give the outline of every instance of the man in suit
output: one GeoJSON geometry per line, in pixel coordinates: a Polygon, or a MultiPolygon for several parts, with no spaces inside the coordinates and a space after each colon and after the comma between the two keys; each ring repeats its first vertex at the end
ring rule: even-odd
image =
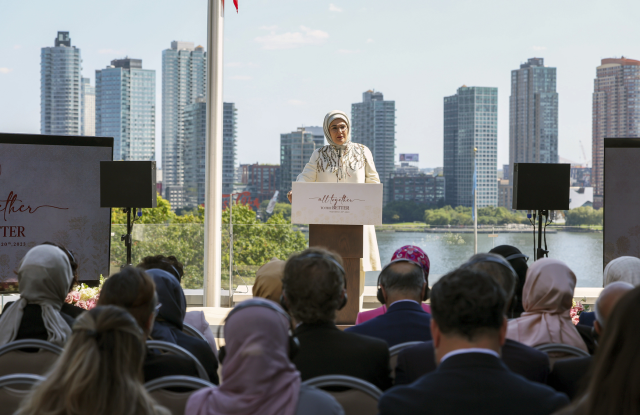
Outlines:
{"type": "Polygon", "coordinates": [[[421,303],[428,298],[428,288],[422,267],[417,263],[409,259],[397,259],[384,267],[379,276],[379,287],[378,296],[383,300],[387,308],[386,313],[363,323],[346,329],[345,332],[361,334],[382,339],[391,347],[398,344],[415,341],[426,341],[431,340],[430,323],[430,314],[423,310],[421,303]]]}
{"type": "Polygon", "coordinates": [[[462,267],[444,276],[433,286],[431,296],[431,308],[432,312],[431,329],[438,368],[409,385],[395,387],[384,394],[379,401],[379,415],[444,414],[452,415],[461,414],[469,415],[478,414],[507,415],[517,413],[523,415],[548,415],[568,404],[569,400],[564,394],[558,393],[548,386],[529,381],[509,370],[499,357],[499,352],[506,339],[507,320],[504,314],[507,301],[504,291],[494,279],[485,273],[462,267]]]}
{"type": "MultiPolygon", "coordinates": [[[[553,369],[549,376],[548,385],[560,392],[565,392],[572,400],[583,389],[585,380],[584,378],[593,360],[592,356],[560,360],[555,362],[553,369]]],[[[596,317],[594,324],[594,329],[598,336],[602,335],[604,327],[615,305],[623,296],[634,288],[632,284],[625,282],[618,281],[610,284],[605,287],[596,301],[594,313],[596,317]]]]}
{"type": "Polygon", "coordinates": [[[384,390],[391,386],[389,355],[388,346],[384,341],[354,333],[346,333],[338,329],[335,324],[336,311],[346,305],[345,273],[340,256],[324,249],[310,248],[301,253],[290,257],[285,266],[283,284],[282,304],[299,324],[294,333],[301,345],[293,361],[300,373],[303,381],[312,378],[325,375],[347,375],[365,380],[384,390]]]}
{"type": "MultiPolygon", "coordinates": [[[[549,372],[549,360],[546,354],[521,343],[508,339],[502,347],[501,358],[508,368],[529,380],[542,383],[546,383],[549,372]]],[[[410,347],[401,351],[397,361],[395,384],[408,384],[413,382],[423,375],[436,369],[434,354],[434,347],[432,342],[427,342],[423,344],[410,347]]],[[[474,255],[460,268],[482,271],[488,274],[502,287],[508,299],[505,312],[511,309],[517,279],[515,273],[509,263],[498,255],[485,253],[474,255]]]]}

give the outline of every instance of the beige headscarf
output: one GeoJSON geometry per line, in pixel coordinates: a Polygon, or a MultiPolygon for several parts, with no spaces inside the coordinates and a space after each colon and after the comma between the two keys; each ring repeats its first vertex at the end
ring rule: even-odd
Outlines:
{"type": "Polygon", "coordinates": [[[542,344],[557,343],[575,346],[587,352],[587,347],[572,322],[570,314],[576,281],[574,273],[561,261],[548,258],[544,258],[534,262],[529,268],[526,276],[526,280],[523,290],[523,306],[525,311],[519,318],[509,321],[507,338],[514,340],[533,347],[542,344]]]}
{"type": "Polygon", "coordinates": [[[327,113],[324,119],[323,126],[324,133],[328,141],[333,147],[343,149],[350,143],[351,139],[351,126],[349,118],[345,112],[337,110],[334,110],[328,113],[327,113]],[[329,128],[331,123],[336,119],[340,119],[344,120],[347,125],[347,142],[343,145],[338,145],[332,140],[329,128]]]}
{"type": "Polygon", "coordinates": [[[267,263],[260,267],[256,273],[256,276],[253,288],[253,296],[258,297],[265,298],[279,303],[282,292],[282,281],[284,274],[284,269],[286,262],[274,257],[267,263]]]}
{"type": "Polygon", "coordinates": [[[640,259],[635,257],[627,256],[623,256],[615,259],[610,262],[607,265],[604,270],[604,286],[606,286],[613,282],[620,281],[627,282],[636,287],[640,286],[640,259]]]}
{"type": "Polygon", "coordinates": [[[71,332],[70,327],[60,314],[60,310],[70,289],[73,279],[72,270],[67,256],[60,248],[49,245],[41,245],[33,248],[26,254],[21,263],[18,273],[20,299],[4,312],[0,321],[0,346],[15,340],[23,315],[26,304],[37,304],[41,306],[44,324],[48,334],[48,341],[58,345],[62,346],[71,332]]]}

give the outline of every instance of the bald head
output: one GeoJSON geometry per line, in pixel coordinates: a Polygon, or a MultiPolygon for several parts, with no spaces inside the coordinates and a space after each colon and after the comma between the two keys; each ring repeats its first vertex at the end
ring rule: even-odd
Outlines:
{"type": "Polygon", "coordinates": [[[596,301],[595,306],[595,310],[596,320],[595,324],[596,330],[600,334],[616,303],[628,292],[634,289],[633,285],[627,282],[618,281],[609,284],[605,287],[596,301]]]}

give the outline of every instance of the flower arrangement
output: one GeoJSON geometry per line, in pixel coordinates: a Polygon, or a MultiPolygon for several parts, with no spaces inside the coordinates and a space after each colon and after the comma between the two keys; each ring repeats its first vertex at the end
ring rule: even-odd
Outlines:
{"type": "Polygon", "coordinates": [[[90,287],[83,283],[76,286],[74,288],[66,297],[65,302],[87,310],[94,308],[97,304],[99,298],[100,292],[105,280],[101,274],[100,276],[100,282],[98,287],[90,287]]]}
{"type": "Polygon", "coordinates": [[[572,307],[570,311],[570,316],[575,326],[579,323],[579,315],[584,311],[589,311],[590,308],[587,304],[586,306],[581,303],[586,302],[586,298],[584,297],[583,296],[582,300],[577,301],[574,299],[572,299],[572,307]]]}

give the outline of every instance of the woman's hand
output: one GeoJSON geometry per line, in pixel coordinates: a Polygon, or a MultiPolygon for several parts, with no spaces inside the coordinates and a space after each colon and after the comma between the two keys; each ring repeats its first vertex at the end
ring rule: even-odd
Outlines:
{"type": "Polygon", "coordinates": [[[292,203],[292,191],[289,191],[287,195],[287,197],[290,203],[292,203]]]}

